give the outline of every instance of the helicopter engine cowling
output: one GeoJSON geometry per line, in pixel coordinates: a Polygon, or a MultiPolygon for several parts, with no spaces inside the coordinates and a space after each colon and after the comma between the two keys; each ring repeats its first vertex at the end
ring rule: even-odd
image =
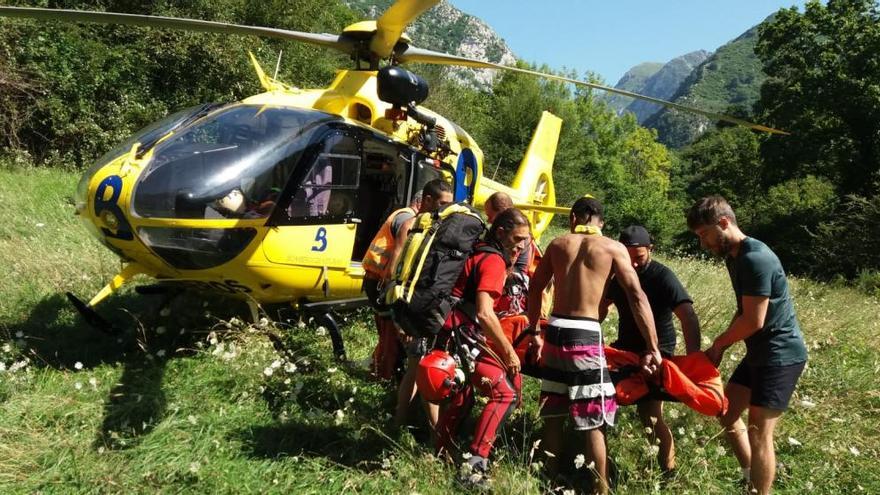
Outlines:
{"type": "Polygon", "coordinates": [[[427,99],[429,92],[428,84],[423,78],[409,71],[397,66],[386,66],[378,71],[377,78],[377,91],[379,98],[383,101],[399,107],[407,107],[413,104],[417,105],[427,99]]]}

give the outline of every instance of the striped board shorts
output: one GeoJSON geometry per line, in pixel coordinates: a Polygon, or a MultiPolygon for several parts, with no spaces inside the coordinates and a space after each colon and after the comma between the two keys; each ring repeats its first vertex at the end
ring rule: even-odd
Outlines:
{"type": "Polygon", "coordinates": [[[589,430],[614,424],[617,407],[615,388],[611,380],[604,353],[604,345],[600,323],[596,319],[585,317],[571,317],[553,314],[546,326],[542,356],[541,417],[572,417],[575,430],[589,430]]]}

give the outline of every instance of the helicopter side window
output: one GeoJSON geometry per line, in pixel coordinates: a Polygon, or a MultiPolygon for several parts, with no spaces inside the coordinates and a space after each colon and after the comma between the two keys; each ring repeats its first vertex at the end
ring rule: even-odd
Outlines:
{"type": "Polygon", "coordinates": [[[292,220],[297,219],[312,218],[344,219],[353,217],[360,177],[361,159],[359,144],[354,137],[340,132],[334,132],[323,140],[320,146],[320,150],[287,209],[288,218],[292,220]]]}

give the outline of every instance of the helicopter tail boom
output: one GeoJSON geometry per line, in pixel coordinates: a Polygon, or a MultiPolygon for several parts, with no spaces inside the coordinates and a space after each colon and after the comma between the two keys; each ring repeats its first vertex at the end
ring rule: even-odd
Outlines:
{"type": "Polygon", "coordinates": [[[517,207],[528,211],[534,236],[538,239],[553,218],[553,210],[547,208],[555,205],[555,191],[552,176],[552,169],[561,129],[562,120],[548,111],[544,111],[518,169],[511,187],[506,186],[485,178],[481,180],[476,199],[477,204],[483,204],[494,192],[504,192],[510,195],[517,207]]]}

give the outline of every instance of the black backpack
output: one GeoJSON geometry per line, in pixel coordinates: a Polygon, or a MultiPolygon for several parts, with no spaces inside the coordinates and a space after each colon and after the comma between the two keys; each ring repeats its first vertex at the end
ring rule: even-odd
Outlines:
{"type": "Polygon", "coordinates": [[[425,337],[437,335],[456,303],[451,292],[462,271],[465,262],[474,250],[474,246],[486,229],[485,223],[475,209],[465,203],[455,203],[447,206],[436,212],[418,215],[406,241],[401,256],[392,271],[393,275],[386,295],[392,318],[399,327],[410,336],[425,337]]]}

